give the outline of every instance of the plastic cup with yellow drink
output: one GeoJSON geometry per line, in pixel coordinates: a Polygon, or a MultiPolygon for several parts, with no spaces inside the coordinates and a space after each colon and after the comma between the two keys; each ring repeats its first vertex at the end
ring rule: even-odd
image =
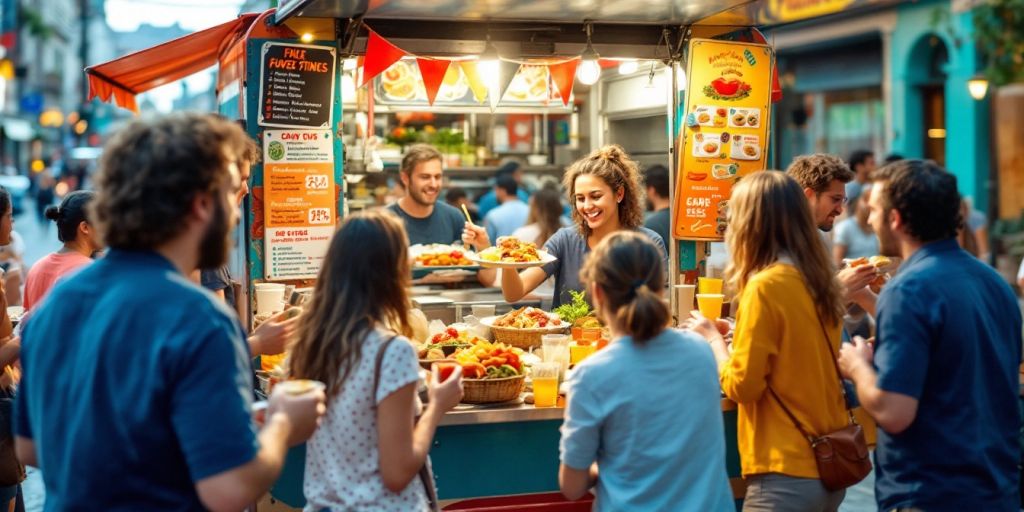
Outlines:
{"type": "Polygon", "coordinates": [[[722,294],[723,286],[723,282],[722,278],[698,277],[698,294],[722,294]]]}
{"type": "Polygon", "coordinates": [[[724,295],[719,293],[717,294],[702,294],[696,294],[699,312],[705,317],[713,322],[720,317],[724,300],[724,295]]]}
{"type": "Polygon", "coordinates": [[[554,407],[557,403],[558,396],[559,376],[561,369],[561,363],[556,361],[542,362],[534,363],[531,368],[531,374],[534,397],[534,403],[536,407],[554,407]]]}

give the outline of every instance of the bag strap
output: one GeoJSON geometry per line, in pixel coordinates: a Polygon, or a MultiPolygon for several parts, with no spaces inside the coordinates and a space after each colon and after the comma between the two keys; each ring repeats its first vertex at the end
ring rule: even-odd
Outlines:
{"type": "Polygon", "coordinates": [[[376,355],[375,362],[375,366],[372,391],[373,389],[373,395],[371,398],[372,409],[377,409],[377,404],[376,395],[379,387],[380,375],[384,358],[387,350],[391,343],[396,339],[398,335],[394,334],[387,340],[382,343],[376,355]]]}
{"type": "MultiPolygon", "coordinates": [[[[827,330],[819,313],[818,318],[820,327],[821,327],[825,342],[830,354],[830,358],[837,375],[839,387],[843,398],[844,407],[848,414],[850,425],[857,424],[852,412],[845,406],[848,402],[846,393],[834,348],[832,347],[827,330]]],[[[803,427],[778,395],[774,391],[769,385],[767,388],[769,392],[779,404],[794,425],[806,439],[814,445],[815,437],[810,435],[803,427]]]]}
{"type": "MultiPolygon", "coordinates": [[[[423,486],[431,511],[439,511],[439,502],[433,476],[428,460],[420,469],[418,473],[418,476],[423,486]]],[[[373,410],[377,410],[377,405],[376,396],[383,362],[386,352],[390,345],[399,336],[395,334],[382,343],[375,358],[375,366],[373,384],[373,394],[371,401],[373,410]]]]}

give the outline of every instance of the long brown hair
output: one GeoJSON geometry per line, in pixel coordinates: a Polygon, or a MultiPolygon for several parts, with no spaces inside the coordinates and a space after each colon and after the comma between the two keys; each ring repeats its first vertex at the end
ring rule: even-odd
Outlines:
{"type": "Polygon", "coordinates": [[[561,228],[561,216],[563,211],[560,192],[556,188],[548,187],[543,187],[535,193],[531,198],[527,224],[537,224],[541,230],[535,243],[538,247],[542,246],[553,234],[561,228]]]}
{"type": "Polygon", "coordinates": [[[587,156],[573,163],[567,170],[563,179],[563,184],[568,193],[573,219],[577,224],[582,235],[586,238],[591,234],[591,230],[582,215],[575,206],[575,182],[579,176],[589,174],[599,177],[610,187],[613,193],[617,194],[621,189],[624,193],[622,202],[618,204],[618,217],[622,229],[635,229],[643,224],[644,205],[639,167],[619,145],[607,145],[593,151],[587,156]]]}
{"type": "Polygon", "coordinates": [[[581,279],[588,287],[595,282],[604,294],[604,309],[613,314],[612,322],[639,342],[645,342],[658,335],[668,325],[670,314],[668,304],[660,297],[665,287],[664,266],[660,249],[647,237],[632,231],[618,231],[607,237],[595,248],[581,271],[581,279]]]}
{"type": "Polygon", "coordinates": [[[725,235],[733,257],[726,271],[730,286],[739,296],[753,275],[772,265],[783,255],[790,257],[804,278],[809,293],[822,319],[834,325],[843,317],[843,307],[838,283],[835,278],[832,264],[823,241],[814,224],[809,205],[800,185],[792,178],[780,172],[760,171],[745,177],[733,190],[729,205],[729,227],[725,235]]]}
{"type": "Polygon", "coordinates": [[[310,306],[299,327],[298,340],[292,350],[290,367],[292,376],[323,381],[326,385],[329,398],[336,395],[361,358],[363,344],[372,330],[378,327],[394,328],[403,333],[411,332],[408,322],[409,301],[406,290],[410,275],[407,235],[401,221],[389,212],[377,210],[358,213],[347,218],[333,237],[316,284],[310,306]]]}

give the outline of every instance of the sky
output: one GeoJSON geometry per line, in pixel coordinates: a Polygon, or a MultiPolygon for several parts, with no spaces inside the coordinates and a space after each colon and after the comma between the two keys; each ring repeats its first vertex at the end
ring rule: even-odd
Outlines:
{"type": "MultiPolygon", "coordinates": [[[[140,24],[146,23],[157,26],[167,26],[177,23],[187,30],[196,31],[229,21],[236,17],[243,0],[105,0],[108,25],[115,31],[135,31],[140,24]]],[[[140,103],[147,97],[153,101],[162,112],[170,112],[173,100],[180,96],[181,88],[179,83],[172,83],[151,91],[139,97],[140,103]]],[[[214,75],[209,70],[184,78],[190,90],[195,91],[204,90],[210,86],[214,75]]]]}

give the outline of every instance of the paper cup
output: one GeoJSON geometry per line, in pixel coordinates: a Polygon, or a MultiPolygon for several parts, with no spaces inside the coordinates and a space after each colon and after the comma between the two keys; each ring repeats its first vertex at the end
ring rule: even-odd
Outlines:
{"type": "Polygon", "coordinates": [[[316,380],[302,379],[296,379],[292,380],[288,380],[278,383],[275,387],[281,388],[283,392],[293,396],[301,395],[319,390],[325,390],[326,388],[325,384],[316,380]]]}
{"type": "Polygon", "coordinates": [[[689,317],[690,312],[694,309],[694,303],[696,286],[691,284],[674,285],[676,301],[676,315],[679,322],[689,317]]]}
{"type": "Polygon", "coordinates": [[[277,283],[260,283],[255,285],[256,305],[256,314],[271,314],[279,312],[284,309],[285,290],[287,286],[277,283]]]}

